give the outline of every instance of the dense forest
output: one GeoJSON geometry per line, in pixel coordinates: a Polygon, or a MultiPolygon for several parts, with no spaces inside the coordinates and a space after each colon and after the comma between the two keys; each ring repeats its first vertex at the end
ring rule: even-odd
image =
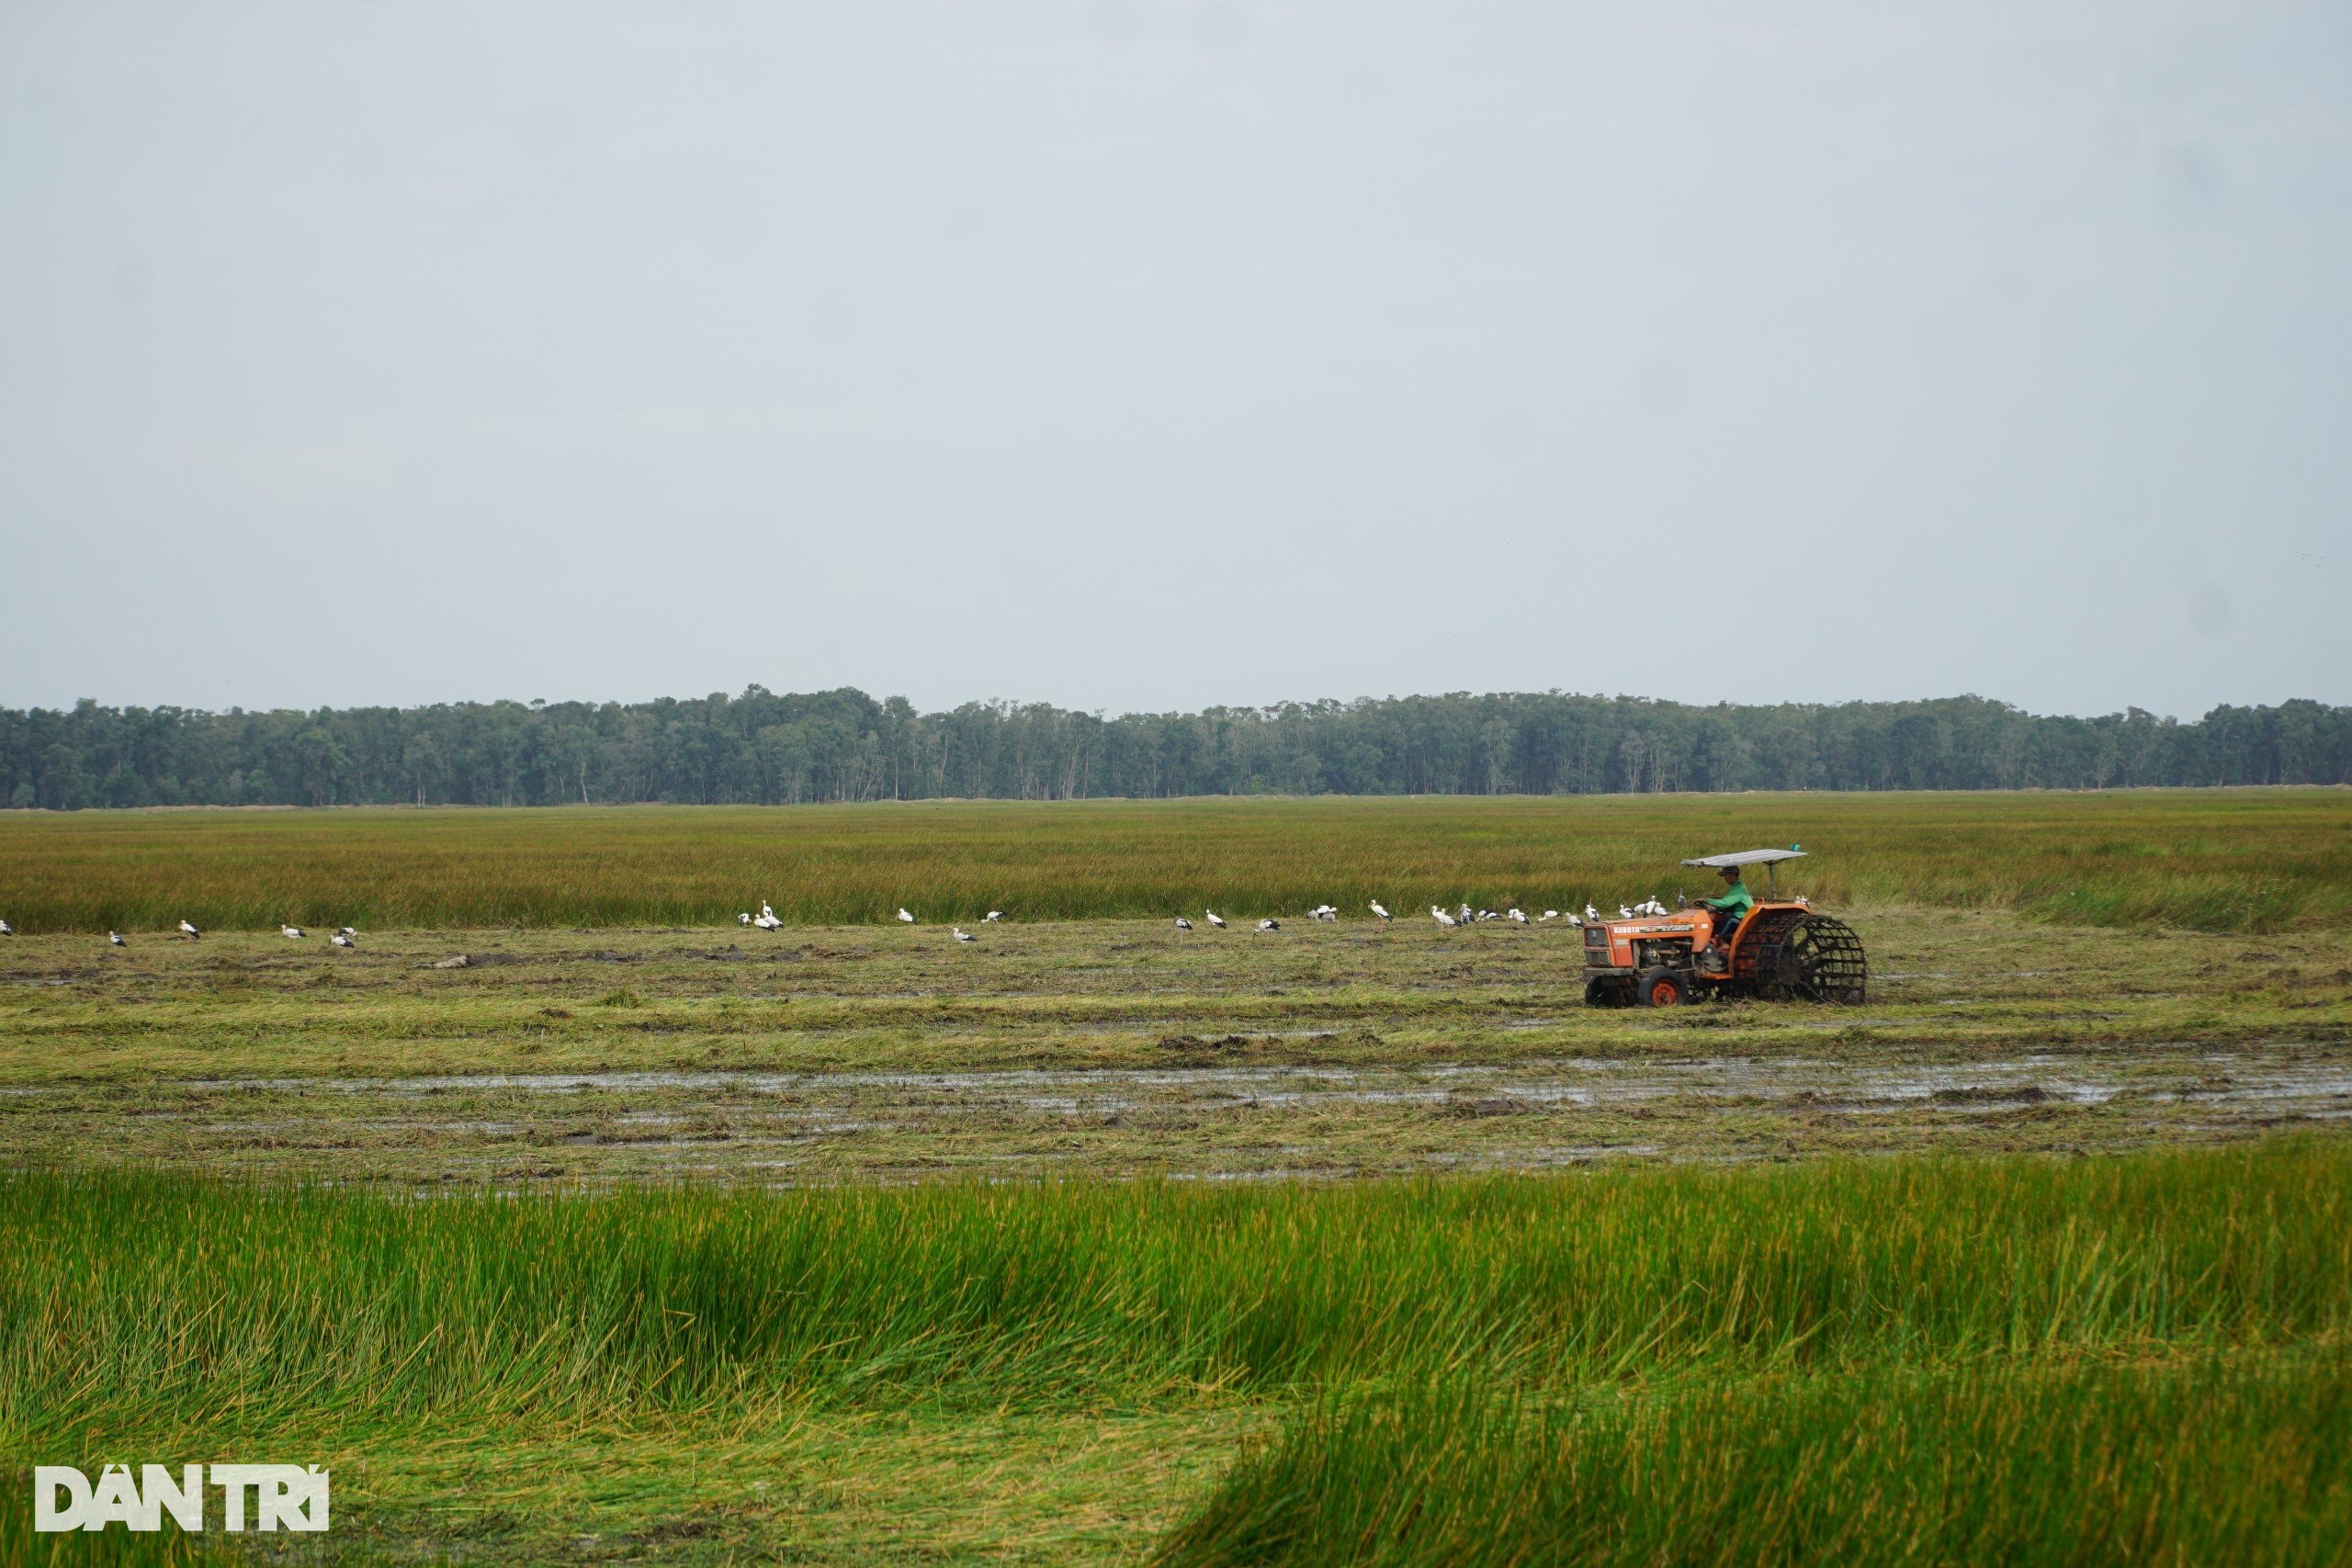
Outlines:
{"type": "Polygon", "coordinates": [[[786,803],[943,797],[1056,798],[1278,793],[1476,795],[1781,789],[1863,790],[2352,783],[2352,709],[2298,700],[2275,707],[2220,707],[2189,724],[2136,710],[2094,718],[2035,716],[1976,696],[1905,703],[1706,706],[1562,694],[1455,694],[1108,717],[1041,705],[973,704],[934,714],[852,690],[777,694],[754,685],[740,695],[630,704],[458,704],[417,707],[215,713],[170,707],[0,710],[0,801],[19,808],[266,804],[786,803]]]}

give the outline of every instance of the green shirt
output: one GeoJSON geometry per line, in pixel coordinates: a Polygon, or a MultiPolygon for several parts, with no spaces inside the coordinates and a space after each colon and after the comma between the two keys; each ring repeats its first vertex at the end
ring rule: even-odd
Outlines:
{"type": "Polygon", "coordinates": [[[1735,881],[1722,897],[1704,901],[1708,907],[1725,918],[1725,926],[1735,925],[1745,918],[1756,901],[1742,881],[1735,881]]]}

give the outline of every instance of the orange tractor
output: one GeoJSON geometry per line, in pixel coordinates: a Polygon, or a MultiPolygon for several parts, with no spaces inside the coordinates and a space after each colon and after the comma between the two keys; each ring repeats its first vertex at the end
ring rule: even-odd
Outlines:
{"type": "MultiPolygon", "coordinates": [[[[1866,998],[1867,965],[1862,942],[1849,926],[1814,910],[1803,897],[1781,901],[1775,888],[1734,924],[1703,905],[1689,905],[1668,913],[1653,901],[1653,915],[1589,922],[1583,929],[1587,1004],[1600,1007],[1671,1007],[1706,996],[1739,996],[1859,1004],[1866,998]]],[[[1777,863],[1802,856],[1802,851],[1767,849],[1683,861],[1682,865],[1718,868],[1763,865],[1770,883],[1777,863]]]]}

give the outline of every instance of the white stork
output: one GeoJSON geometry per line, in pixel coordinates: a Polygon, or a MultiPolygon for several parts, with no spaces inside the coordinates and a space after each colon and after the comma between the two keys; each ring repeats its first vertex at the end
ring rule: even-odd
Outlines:
{"type": "Polygon", "coordinates": [[[1193,923],[1186,918],[1180,916],[1174,919],[1174,926],[1177,931],[1189,932],[1193,930],[1193,923]]]}
{"type": "Polygon", "coordinates": [[[1260,919],[1255,930],[1261,932],[1273,931],[1280,930],[1280,923],[1278,919],[1271,918],[1260,919]]]}
{"type": "Polygon", "coordinates": [[[13,928],[4,919],[0,919],[0,936],[12,936],[16,934],[13,928]]]}
{"type": "Polygon", "coordinates": [[[1213,929],[1223,930],[1227,928],[1227,923],[1224,919],[1215,914],[1213,910],[1204,910],[1204,916],[1213,929]]]}
{"type": "Polygon", "coordinates": [[[110,930],[108,933],[108,942],[111,946],[119,948],[127,947],[127,942],[118,932],[110,930]]]}
{"type": "Polygon", "coordinates": [[[1560,918],[1560,911],[1554,909],[1546,909],[1539,919],[1539,923],[1545,921],[1550,921],[1560,918]]]}
{"type": "Polygon", "coordinates": [[[976,942],[976,938],[957,926],[951,926],[951,931],[955,941],[960,943],[968,943],[976,942]]]}
{"type": "Polygon", "coordinates": [[[1442,908],[1432,905],[1430,911],[1433,918],[1442,928],[1452,929],[1457,926],[1458,922],[1455,917],[1448,913],[1442,908]]]}
{"type": "Polygon", "coordinates": [[[1588,903],[1584,910],[1584,919],[1588,921],[1598,921],[1600,918],[1599,911],[1592,904],[1588,903]]]}
{"type": "Polygon", "coordinates": [[[901,907],[896,910],[896,919],[903,923],[910,924],[916,923],[916,919],[905,907],[901,907]]]}
{"type": "Polygon", "coordinates": [[[1001,921],[1004,913],[1000,910],[989,910],[983,918],[983,923],[998,923],[1001,921]]]}
{"type": "Polygon", "coordinates": [[[331,936],[330,941],[334,947],[341,949],[352,949],[355,944],[351,937],[339,931],[331,936]]]}
{"type": "Polygon", "coordinates": [[[1507,912],[1508,918],[1515,923],[1523,925],[1528,923],[1528,918],[1522,910],[1516,907],[1512,907],[1507,912]]]}
{"type": "Polygon", "coordinates": [[[197,940],[200,938],[200,930],[185,918],[178,921],[178,931],[190,940],[197,940]]]}
{"type": "Polygon", "coordinates": [[[1634,918],[1634,911],[1630,906],[1620,905],[1620,919],[1630,919],[1634,918]]]}
{"type": "Polygon", "coordinates": [[[748,912],[739,912],[738,918],[739,925],[748,928],[753,924],[753,917],[748,912]]]}
{"type": "Polygon", "coordinates": [[[348,938],[356,938],[358,933],[356,928],[347,925],[339,929],[339,934],[348,938]]]}
{"type": "Polygon", "coordinates": [[[1377,919],[1385,924],[1390,921],[1391,918],[1390,912],[1384,908],[1378,901],[1374,900],[1370,903],[1368,907],[1375,915],[1377,919]]]}
{"type": "Polygon", "coordinates": [[[281,936],[288,940],[295,940],[303,938],[305,933],[300,928],[288,924],[281,926],[281,936]]]}

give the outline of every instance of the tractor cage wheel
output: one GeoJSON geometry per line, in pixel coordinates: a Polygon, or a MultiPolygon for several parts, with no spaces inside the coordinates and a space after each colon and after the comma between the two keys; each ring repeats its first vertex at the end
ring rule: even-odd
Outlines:
{"type": "Polygon", "coordinates": [[[1770,935],[1758,955],[1755,974],[1768,995],[1843,1005],[1860,1005],[1866,1000],[1868,974],[1865,950],[1859,935],[1841,921],[1822,914],[1808,914],[1770,935]]]}

